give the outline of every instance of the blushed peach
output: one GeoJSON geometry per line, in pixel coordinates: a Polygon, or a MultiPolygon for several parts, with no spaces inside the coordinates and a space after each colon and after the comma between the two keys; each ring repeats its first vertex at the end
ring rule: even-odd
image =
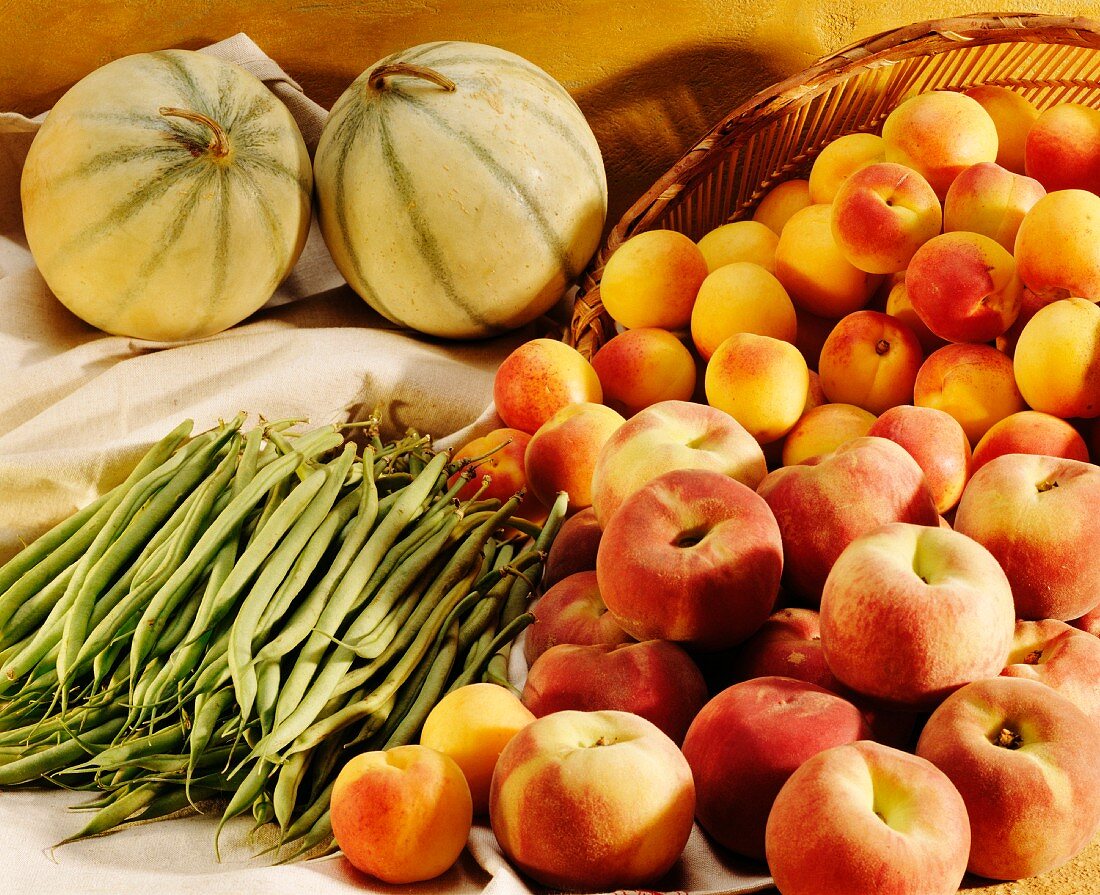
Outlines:
{"type": "Polygon", "coordinates": [[[720,226],[704,235],[698,242],[698,246],[707,262],[708,270],[712,273],[721,266],[737,262],[749,262],[759,265],[770,272],[774,272],[775,249],[778,243],[778,234],[765,224],[755,220],[742,220],[720,226]]]}
{"type": "Polygon", "coordinates": [[[544,567],[541,583],[545,589],[576,573],[595,570],[597,552],[602,530],[596,518],[594,507],[587,507],[568,517],[561,526],[550,548],[544,567]]]}
{"type": "Polygon", "coordinates": [[[809,191],[812,204],[828,204],[833,202],[838,190],[851,175],[862,168],[885,160],[885,143],[879,135],[866,133],[854,133],[838,137],[823,147],[812,166],[809,178],[809,191]]]}
{"type": "Polygon", "coordinates": [[[854,404],[874,414],[880,414],[889,408],[912,400],[914,382],[923,359],[921,347],[915,335],[899,320],[881,312],[865,310],[850,314],[838,322],[823,346],[819,363],[822,388],[831,402],[854,404]]]}
{"type": "Polygon", "coordinates": [[[978,85],[965,91],[966,95],[979,102],[991,117],[997,130],[997,152],[996,163],[1014,173],[1023,174],[1025,170],[1025,143],[1028,132],[1039,116],[1039,110],[1022,95],[1004,87],[993,85],[978,85]]]}
{"type": "Polygon", "coordinates": [[[808,368],[800,352],[790,343],[765,336],[748,333],[736,333],[723,341],[708,362],[705,379],[706,394],[709,404],[729,414],[762,444],[774,441],[789,432],[801,415],[807,399],[809,385],[808,368]]]}
{"type": "Polygon", "coordinates": [[[940,198],[945,197],[952,181],[964,169],[974,164],[996,161],[998,146],[998,134],[993,120],[979,102],[963,94],[949,91],[934,91],[914,96],[904,101],[886,117],[881,133],[886,144],[886,160],[914,168],[926,178],[940,198]]]}
{"type": "Polygon", "coordinates": [[[944,410],[958,421],[972,444],[976,444],[994,423],[1027,408],[1015,380],[1012,360],[989,345],[967,344],[950,344],[930,354],[921,366],[914,385],[914,405],[944,410]]]}
{"type": "Polygon", "coordinates": [[[524,654],[529,666],[545,652],[558,644],[591,645],[599,644],[619,645],[633,640],[609,613],[601,596],[595,569],[572,575],[551,586],[536,602],[532,608],[535,620],[526,631],[524,642],[524,654]]]}
{"type": "Polygon", "coordinates": [[[860,270],[848,261],[833,237],[831,222],[831,206],[811,205],[794,214],[783,229],[776,252],[776,275],[798,308],[822,317],[839,318],[864,306],[880,283],[881,277],[860,270]]]}
{"type": "Polygon", "coordinates": [[[1024,327],[1017,343],[1013,361],[1015,377],[1022,395],[1032,408],[1063,418],[1072,417],[1094,418],[1100,415],[1100,307],[1085,299],[1071,298],[1054,302],[1038,311],[1024,327]]]}
{"type": "Polygon", "coordinates": [[[1076,189],[1100,193],[1100,110],[1076,103],[1060,103],[1042,112],[1027,134],[1025,154],[1027,173],[1038,180],[1050,191],[1076,189]]]}
{"type": "Polygon", "coordinates": [[[780,183],[773,187],[762,197],[753,214],[752,219],[765,225],[779,236],[787,222],[795,213],[811,204],[808,181],[804,179],[791,179],[780,183]]]}
{"type": "Polygon", "coordinates": [[[978,233],[993,239],[1010,253],[1014,250],[1016,236],[1020,225],[1027,212],[1047,193],[1037,180],[1014,173],[994,163],[982,163],[970,167],[959,174],[948,191],[944,205],[944,232],[965,231],[978,233]]]}
{"type": "Polygon", "coordinates": [[[1048,619],[1039,621],[1017,621],[1012,650],[1002,676],[1034,680],[1047,685],[1071,701],[1092,720],[1100,725],[1100,639],[1084,631],[1058,620],[1048,619]]]}
{"type": "Polygon", "coordinates": [[[784,440],[782,454],[782,466],[789,466],[802,463],[814,456],[830,453],[843,444],[855,438],[867,435],[876,418],[874,414],[858,406],[844,403],[825,403],[803,414],[784,440]]]}
{"type": "Polygon", "coordinates": [[[598,350],[591,362],[602,386],[604,403],[624,416],[628,417],[653,404],[667,400],[691,400],[696,384],[696,366],[690,351],[679,339],[665,330],[654,328],[625,330],[611,339],[598,350]]]}
{"type": "MultiPolygon", "coordinates": [[[[517,429],[501,427],[473,440],[456,451],[453,457],[454,462],[481,457],[500,446],[496,451],[476,465],[475,474],[457,495],[460,500],[469,500],[484,486],[484,478],[488,475],[489,483],[481,493],[482,498],[506,501],[515,494],[527,488],[527,479],[524,464],[524,456],[532,435],[517,429]]],[[[538,522],[546,517],[547,510],[531,491],[527,490],[516,512],[517,516],[538,522]]],[[[454,473],[449,482],[450,486],[454,484],[462,473],[454,473]]]]}
{"type": "Polygon", "coordinates": [[[650,327],[677,330],[687,326],[697,291],[708,272],[706,260],[694,241],[681,233],[670,230],[650,230],[635,235],[619,246],[608,260],[601,279],[600,294],[604,307],[611,317],[628,329],[650,327]]]}
{"type": "Polygon", "coordinates": [[[920,343],[922,350],[927,354],[943,346],[945,342],[929,330],[927,326],[914,309],[908,295],[908,290],[904,280],[894,283],[888,293],[885,306],[885,313],[896,318],[911,330],[920,343]]]}
{"type": "Polygon", "coordinates": [[[780,676],[804,681],[837,693],[841,691],[842,686],[829,669],[821,647],[819,612],[808,608],[788,607],[773,613],[756,633],[736,650],[731,664],[732,682],[738,682],[766,676],[780,676]]]}
{"type": "Polygon", "coordinates": [[[1059,457],[1089,462],[1089,453],[1083,438],[1073,426],[1058,417],[1038,411],[1025,410],[1011,415],[994,424],[975,446],[971,471],[976,471],[988,462],[1005,454],[1018,453],[1059,457]]]}
{"type": "Polygon", "coordinates": [[[970,473],[971,448],[965,433],[958,421],[944,411],[928,407],[902,405],[887,410],[872,425],[867,434],[886,438],[899,444],[909,452],[921,467],[939,513],[943,514],[955,506],[962,494],[970,473]]]}
{"type": "Polygon", "coordinates": [[[1100,300],[1100,196],[1084,190],[1073,189],[1051,192],[1038,201],[1025,216],[1018,229],[1014,251],[1019,275],[1027,287],[1049,301],[1071,297],[1080,297],[1095,301],[1100,300]]]}
{"type": "Polygon", "coordinates": [[[523,343],[505,358],[498,369],[494,381],[494,398],[497,412],[507,426],[532,434],[553,415],[569,404],[587,402],[600,403],[603,396],[599,378],[589,362],[575,349],[555,339],[540,338],[523,343]]]}
{"type": "Polygon", "coordinates": [[[734,262],[716,269],[703,282],[691,315],[691,335],[697,350],[708,361],[722,342],[735,333],[746,332],[794,343],[797,327],[795,309],[785,289],[774,276],[758,264],[747,262],[734,262]]]}
{"type": "Polygon", "coordinates": [[[524,464],[527,480],[533,493],[547,507],[552,506],[559,492],[568,492],[570,508],[580,509],[591,505],[592,495],[591,486],[593,473],[598,455],[609,438],[625,421],[621,415],[603,404],[579,403],[561,409],[535,432],[527,447],[524,464]]]}

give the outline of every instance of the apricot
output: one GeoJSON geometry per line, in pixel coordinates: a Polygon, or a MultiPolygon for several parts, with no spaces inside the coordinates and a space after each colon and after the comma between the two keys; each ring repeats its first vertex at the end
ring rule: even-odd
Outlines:
{"type": "Polygon", "coordinates": [[[812,204],[810,196],[808,180],[803,179],[792,179],[778,184],[766,193],[758,204],[751,219],[767,226],[780,236],[789,218],[798,211],[812,204]]]}
{"type": "Polygon", "coordinates": [[[1073,189],[1051,192],[1037,202],[1025,216],[1018,230],[1014,250],[1019,275],[1027,287],[1048,301],[1078,296],[1094,301],[1100,300],[1100,196],[1084,190],[1073,189]]]}
{"type": "Polygon", "coordinates": [[[1011,414],[1024,410],[1026,406],[1015,379],[1012,360],[991,346],[974,344],[950,344],[932,353],[921,366],[914,385],[914,405],[942,409],[958,421],[972,444],[976,444],[992,425],[1011,414]]]}
{"type": "Polygon", "coordinates": [[[811,458],[832,452],[841,445],[855,438],[867,435],[876,418],[873,413],[851,404],[841,403],[826,403],[803,414],[784,440],[782,454],[782,466],[789,466],[802,463],[811,458]]]}
{"type": "MultiPolygon", "coordinates": [[[[458,493],[459,500],[470,500],[483,486],[485,477],[489,477],[489,483],[481,493],[482,498],[506,501],[515,494],[527,488],[527,479],[524,464],[524,457],[532,435],[517,429],[504,427],[494,430],[465,444],[453,456],[454,462],[482,457],[499,447],[496,451],[477,464],[474,475],[458,493]]],[[[523,518],[538,522],[546,517],[548,511],[531,491],[526,492],[515,514],[523,518]]],[[[449,485],[453,485],[463,473],[457,472],[450,478],[449,485]]]]}
{"type": "Polygon", "coordinates": [[[1082,298],[1072,298],[1054,302],[1039,310],[1023,328],[1017,344],[1013,362],[1016,380],[1023,397],[1033,409],[1063,418],[1072,417],[1092,418],[1100,415],[1100,307],[1082,298]]]}
{"type": "Polygon", "coordinates": [[[623,243],[608,260],[601,279],[600,292],[604,307],[611,317],[628,329],[650,327],[677,330],[687,326],[697,291],[708,271],[706,259],[693,241],[682,233],[670,230],[652,230],[637,234],[623,243]]]}
{"type": "Polygon", "coordinates": [[[813,163],[809,178],[809,193],[811,201],[816,204],[828,204],[833,202],[839,188],[851,175],[865,166],[885,161],[885,144],[880,136],[867,133],[853,133],[836,138],[823,148],[813,163]]]}
{"type": "Polygon", "coordinates": [[[996,163],[1014,173],[1021,174],[1025,173],[1025,142],[1029,131],[1039,115],[1039,110],[1023,96],[1007,88],[993,85],[978,85],[965,91],[966,95],[980,103],[993,120],[997,133],[997,152],[996,163]]]}
{"type": "Polygon", "coordinates": [[[575,349],[555,339],[541,338],[522,343],[501,364],[494,379],[494,399],[497,412],[507,426],[532,434],[553,415],[569,404],[584,402],[601,403],[603,396],[599,378],[589,362],[575,349]]]}
{"type": "Polygon", "coordinates": [[[1025,168],[1029,176],[1036,178],[1049,191],[1073,189],[1087,190],[1095,194],[1100,192],[1100,111],[1081,104],[1060,103],[1044,111],[1035,122],[1027,134],[1025,152],[1025,168]]]}
{"type": "Polygon", "coordinates": [[[974,448],[972,467],[972,473],[988,462],[1002,455],[1015,453],[1051,456],[1089,462],[1089,451],[1080,433],[1071,425],[1058,417],[1038,411],[1026,410],[1008,416],[992,426],[974,448]]]}
{"type": "Polygon", "coordinates": [[[970,167],[959,174],[948,191],[944,206],[944,231],[968,231],[982,234],[993,239],[1009,252],[1013,252],[1018,229],[1025,215],[1047,192],[1037,180],[1014,173],[994,163],[982,163],[970,167]]]}
{"type": "Polygon", "coordinates": [[[680,340],[666,330],[655,328],[642,328],[621,332],[601,347],[592,359],[592,365],[598,376],[602,387],[604,403],[624,416],[631,416],[646,407],[664,400],[689,400],[694,393],[696,381],[696,366],[690,351],[680,340]]]}
{"type": "Polygon", "coordinates": [[[527,480],[534,495],[548,508],[552,506],[559,492],[568,492],[570,508],[579,509],[590,506],[592,501],[591,481],[596,460],[604,444],[625,421],[621,415],[606,405],[591,403],[580,403],[564,407],[539,428],[531,438],[526,451],[524,465],[527,480]]]}
{"type": "Polygon", "coordinates": [[[691,318],[691,334],[696,347],[703,359],[709,359],[724,340],[736,332],[749,332],[791,342],[795,340],[797,325],[795,309],[786,291],[774,275],[758,264],[747,262],[734,262],[714,270],[701,285],[691,318]]]}
{"type": "Polygon", "coordinates": [[[932,332],[916,312],[908,295],[908,289],[903,278],[894,284],[888,293],[885,305],[885,313],[897,319],[911,330],[917,338],[923,350],[926,354],[943,346],[944,341],[932,332]]]}
{"type": "Polygon", "coordinates": [[[899,320],[881,312],[864,310],[849,315],[838,322],[822,349],[819,368],[823,390],[831,402],[853,404],[877,415],[891,407],[912,401],[914,383],[923,358],[921,347],[915,335],[899,320]]]}
{"type": "Polygon", "coordinates": [[[720,226],[704,235],[697,244],[707,262],[708,270],[712,273],[720,267],[736,262],[750,262],[761,266],[770,272],[774,272],[775,249],[778,243],[778,234],[765,224],[752,220],[742,220],[720,226]]]}

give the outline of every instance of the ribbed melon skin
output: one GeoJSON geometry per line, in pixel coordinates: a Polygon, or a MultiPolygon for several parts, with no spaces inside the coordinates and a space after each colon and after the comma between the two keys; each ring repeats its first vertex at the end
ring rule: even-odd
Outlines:
{"type": "Polygon", "coordinates": [[[24,224],[31,252],[49,287],[61,301],[83,320],[107,332],[144,339],[174,341],[211,335],[238,322],[262,306],[293,267],[304,246],[310,221],[312,172],[303,138],[288,110],[257,78],[238,66],[194,51],[171,50],[123,57],[89,74],[58,100],[31,145],[21,183],[24,224]],[[161,113],[161,109],[181,109],[205,115],[223,127],[229,152],[219,159],[205,149],[213,133],[200,122],[161,113]]]}
{"type": "Polygon", "coordinates": [[[599,147],[581,111],[566,91],[543,70],[513,53],[481,44],[448,41],[421,45],[385,58],[362,74],[335,104],[318,146],[314,164],[319,222],[330,252],[349,284],[376,310],[394,322],[434,336],[463,339],[493,335],[519,327],[549,310],[583,269],[599,244],[607,207],[607,184],[599,147]],[[456,84],[453,92],[409,75],[390,76],[380,90],[368,84],[373,70],[398,61],[437,70],[456,84]]]}

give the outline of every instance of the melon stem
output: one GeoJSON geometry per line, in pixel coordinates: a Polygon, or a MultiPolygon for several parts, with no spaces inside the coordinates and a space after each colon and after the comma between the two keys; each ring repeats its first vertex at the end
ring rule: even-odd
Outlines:
{"type": "Polygon", "coordinates": [[[438,71],[427,67],[401,62],[395,62],[377,67],[369,76],[367,82],[368,86],[376,90],[382,90],[385,86],[385,79],[390,76],[401,75],[420,78],[435,84],[449,92],[456,91],[456,86],[453,81],[438,71]]]}
{"type": "Polygon", "coordinates": [[[172,107],[159,107],[159,114],[168,117],[176,117],[202,124],[210,130],[212,135],[211,140],[204,149],[216,158],[222,158],[228,155],[230,149],[226,133],[219,123],[204,114],[191,110],[172,107]]]}

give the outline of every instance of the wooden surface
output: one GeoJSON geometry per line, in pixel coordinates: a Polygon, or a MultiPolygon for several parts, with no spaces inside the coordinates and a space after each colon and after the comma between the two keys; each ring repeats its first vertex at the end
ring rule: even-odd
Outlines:
{"type": "MultiPolygon", "coordinates": [[[[606,158],[612,222],[705,131],[739,101],[840,46],[878,31],[917,20],[975,12],[973,1],[896,0],[886,5],[847,0],[573,0],[249,0],[148,0],[141,2],[0,0],[0,109],[34,114],[46,109],[73,81],[118,56],[172,46],[197,48],[244,30],[326,108],[373,61],[394,50],[435,39],[470,40],[498,45],[525,56],[551,73],[573,93],[590,121],[606,158]]],[[[964,890],[972,895],[1080,895],[1100,892],[1100,841],[1069,865],[1037,879],[991,886],[968,882],[964,890]]],[[[1097,0],[1013,2],[1013,10],[1098,16],[1097,0]]]]}

